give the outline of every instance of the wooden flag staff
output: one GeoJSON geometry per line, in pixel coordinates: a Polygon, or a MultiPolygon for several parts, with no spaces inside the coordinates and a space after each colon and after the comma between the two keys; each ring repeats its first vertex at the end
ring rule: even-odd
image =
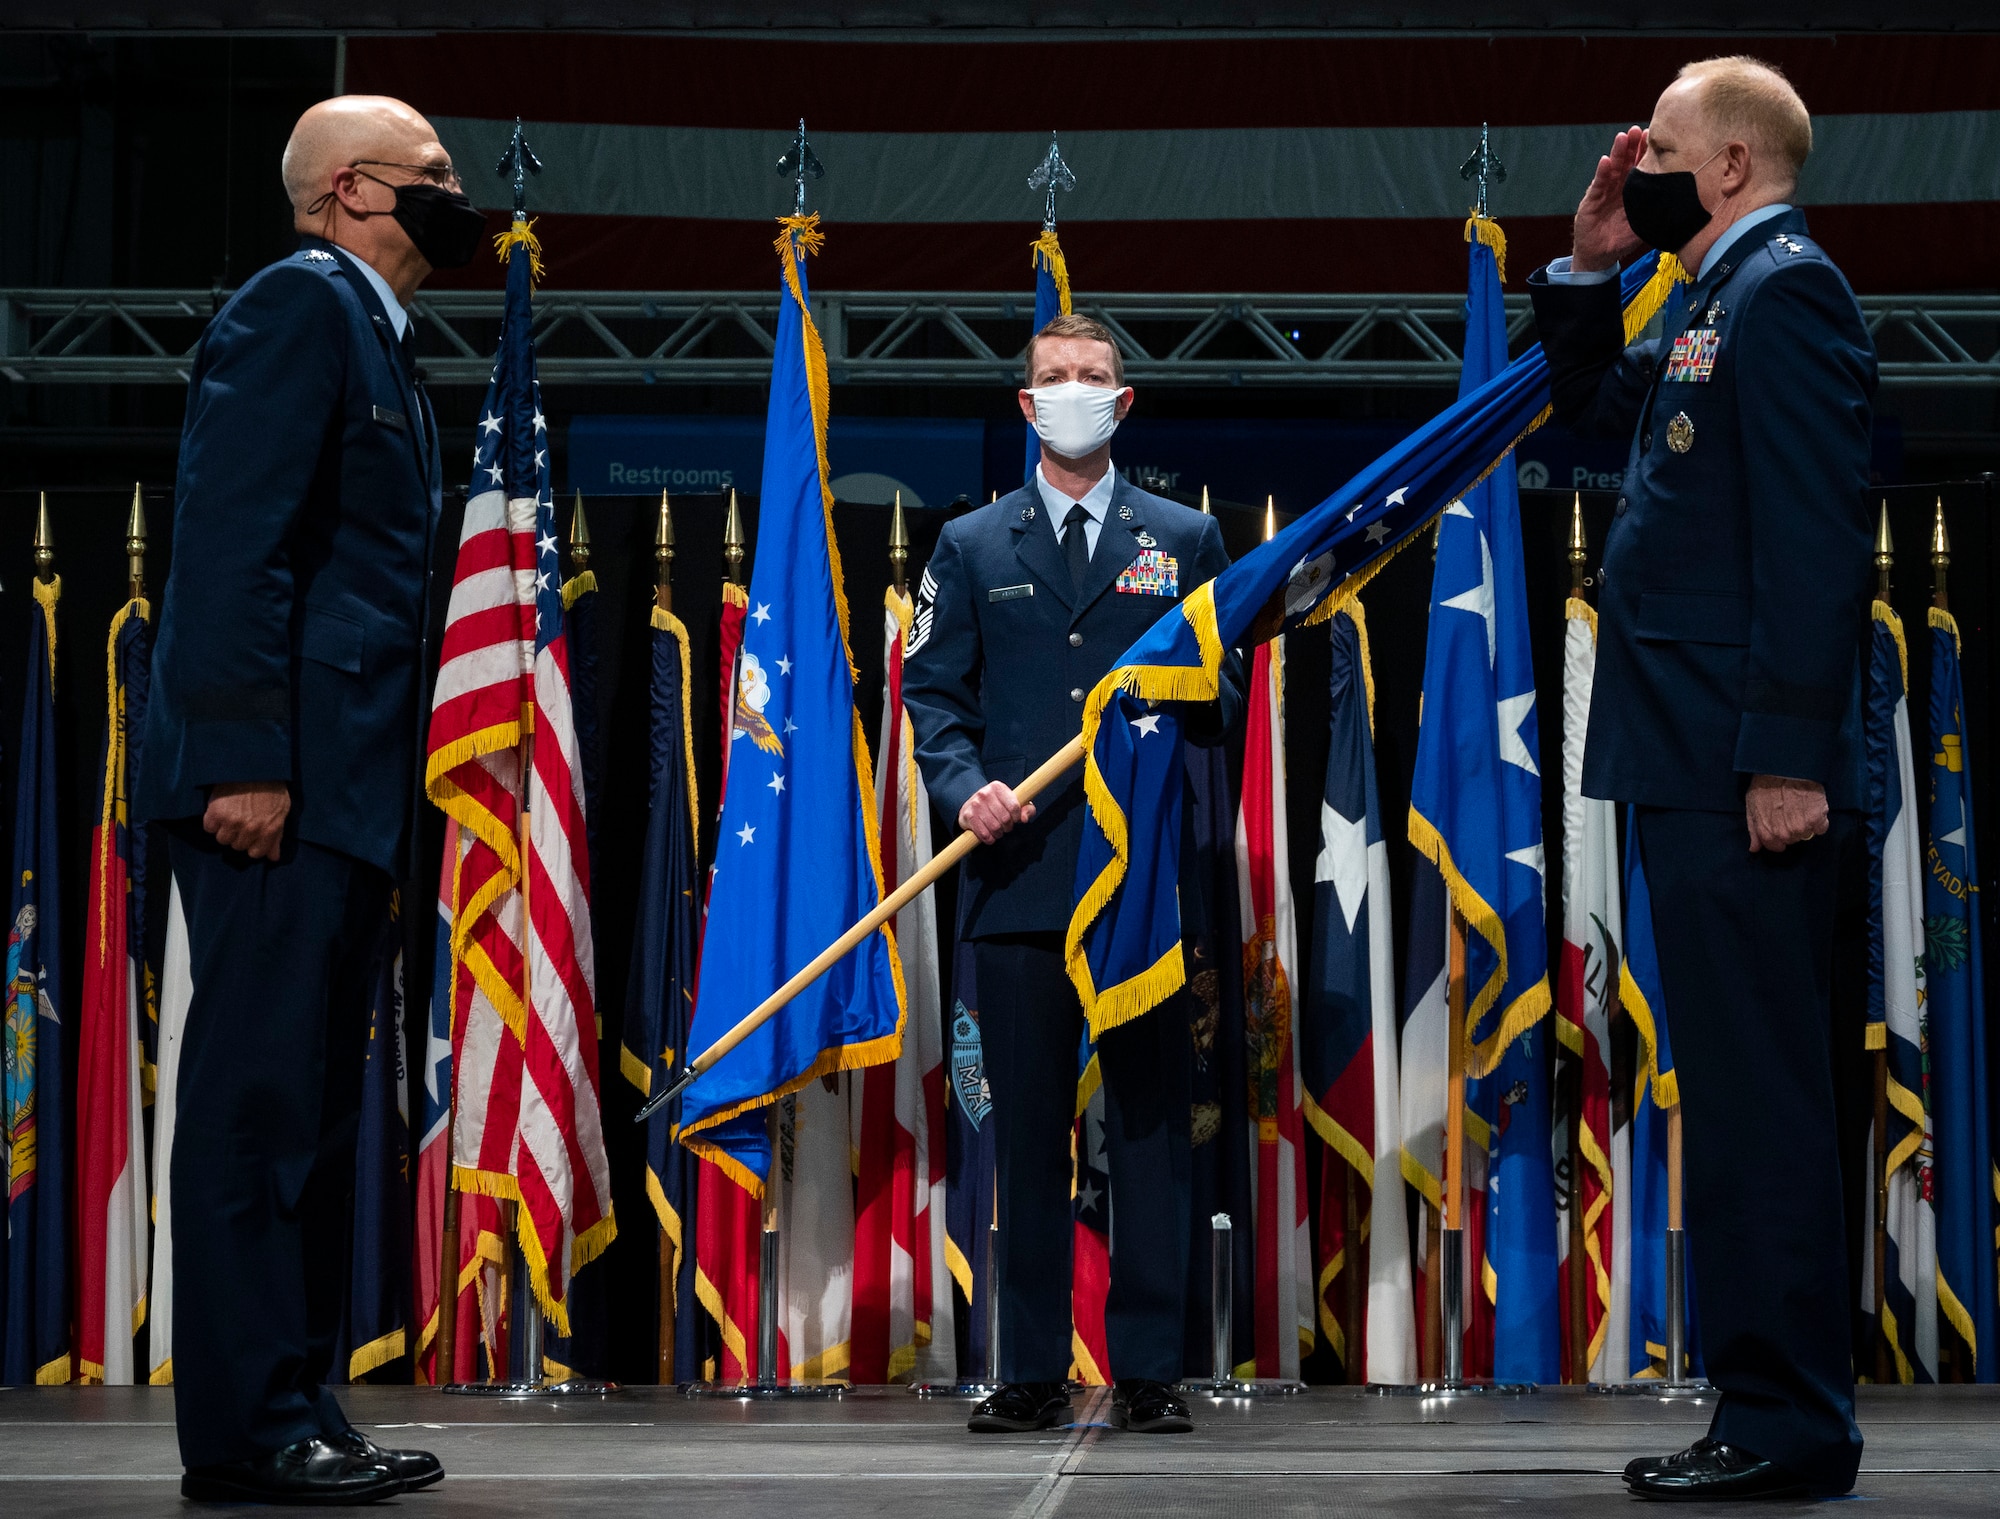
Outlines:
{"type": "MultiPolygon", "coordinates": [[[[834,965],[953,868],[980,843],[976,833],[963,832],[904,883],[696,1057],[674,1079],[640,1108],[634,1122],[643,1122],[683,1091],[834,965]]],[[[1080,733],[1013,789],[1018,802],[1031,801],[1084,759],[1083,739],[1080,733]]]]}

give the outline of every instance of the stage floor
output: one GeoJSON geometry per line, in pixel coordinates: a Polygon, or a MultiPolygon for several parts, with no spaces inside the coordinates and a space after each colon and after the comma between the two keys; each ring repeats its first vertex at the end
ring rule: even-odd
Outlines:
{"type": "MultiPolygon", "coordinates": [[[[685,1398],[665,1389],[633,1388],[614,1398],[504,1402],[441,1396],[427,1389],[358,1387],[343,1394],[350,1413],[383,1443],[431,1448],[450,1472],[443,1485],[384,1506],[415,1518],[542,1519],[581,1507],[597,1519],[629,1514],[691,1519],[741,1519],[747,1514],[854,1516],[924,1513],[946,1519],[1051,1519],[1058,1514],[1259,1519],[1295,1515],[1577,1515],[1633,1511],[1616,1475],[1631,1456],[1674,1449],[1700,1434],[1711,1405],[1558,1389],[1445,1403],[1319,1388],[1297,1397],[1196,1404],[1193,1436],[1140,1436],[1109,1429],[1103,1391],[1079,1397],[1073,1428],[1026,1436],[970,1436],[964,1401],[920,1399],[900,1389],[865,1389],[840,1400],[756,1405],[685,1398]]],[[[170,1390],[144,1388],[0,1389],[0,1513],[10,1516],[133,1516],[181,1513],[170,1390]]],[[[1858,1493],[1880,1515],[1943,1519],[2000,1512],[2000,1388],[1861,1389],[1860,1416],[1867,1443],[1858,1493]]],[[[1804,1505],[1754,1505],[1766,1515],[1804,1505]]]]}

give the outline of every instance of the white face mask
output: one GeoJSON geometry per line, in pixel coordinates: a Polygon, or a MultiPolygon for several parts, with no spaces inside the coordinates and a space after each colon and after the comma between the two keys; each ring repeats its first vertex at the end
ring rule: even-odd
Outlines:
{"type": "Polygon", "coordinates": [[[1117,406],[1127,391],[1073,381],[1033,389],[1036,433],[1052,452],[1064,458],[1077,459],[1088,455],[1109,441],[1118,424],[1117,406]]]}

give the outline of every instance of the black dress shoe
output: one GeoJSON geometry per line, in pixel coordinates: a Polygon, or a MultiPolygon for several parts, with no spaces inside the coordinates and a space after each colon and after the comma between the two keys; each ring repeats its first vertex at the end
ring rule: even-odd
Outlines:
{"type": "Polygon", "coordinates": [[[253,1460],[186,1469],[181,1484],[182,1497],[196,1501],[255,1502],[283,1505],[349,1505],[369,1503],[402,1493],[405,1484],[388,1466],[323,1439],[303,1440],[253,1460]]]}
{"type": "Polygon", "coordinates": [[[1167,1384],[1151,1379],[1118,1380],[1114,1385],[1112,1413],[1115,1426],[1134,1432],[1151,1433],[1171,1433],[1190,1432],[1193,1427],[1188,1406],[1167,1384]]]}
{"type": "Polygon", "coordinates": [[[967,1421],[970,1432],[1030,1432],[1067,1423],[1071,1404],[1066,1384],[1061,1383],[1009,1383],[981,1402],[967,1421]]]}
{"type": "Polygon", "coordinates": [[[1806,1483],[1790,1470],[1723,1442],[1705,1438],[1686,1450],[1663,1458],[1638,1460],[1627,1466],[1624,1479],[1634,1496],[1664,1501],[1721,1501],[1806,1496],[1806,1483]]]}
{"type": "Polygon", "coordinates": [[[383,1448],[357,1429],[351,1427],[343,1435],[329,1442],[355,1455],[387,1468],[402,1481],[405,1491],[416,1491],[442,1480],[446,1473],[437,1457],[426,1451],[383,1448]]]}

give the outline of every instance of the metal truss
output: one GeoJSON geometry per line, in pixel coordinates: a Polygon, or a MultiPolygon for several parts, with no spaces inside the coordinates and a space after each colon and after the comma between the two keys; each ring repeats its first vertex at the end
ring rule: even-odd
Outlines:
{"type": "MultiPolygon", "coordinates": [[[[1084,297],[1078,307],[1116,332],[1134,383],[1177,386],[1454,387],[1463,345],[1463,299],[1458,295],[1266,295],[1136,294],[1084,297]]],[[[762,385],[768,378],[779,304],[776,292],[543,292],[535,302],[539,375],[548,384],[762,385]]],[[[0,375],[17,384],[185,384],[200,331],[225,298],[223,291],[0,290],[0,375]]],[[[924,292],[819,295],[812,301],[835,385],[994,385],[1015,382],[1033,307],[1020,295],[924,292]]],[[[2000,295],[1862,297],[1887,384],[2000,387],[2000,295]]],[[[415,307],[420,358],[432,385],[485,385],[499,327],[499,292],[446,291],[420,295],[415,307]]],[[[1526,296],[1506,299],[1510,343],[1516,352],[1533,338],[1526,296]]]]}

